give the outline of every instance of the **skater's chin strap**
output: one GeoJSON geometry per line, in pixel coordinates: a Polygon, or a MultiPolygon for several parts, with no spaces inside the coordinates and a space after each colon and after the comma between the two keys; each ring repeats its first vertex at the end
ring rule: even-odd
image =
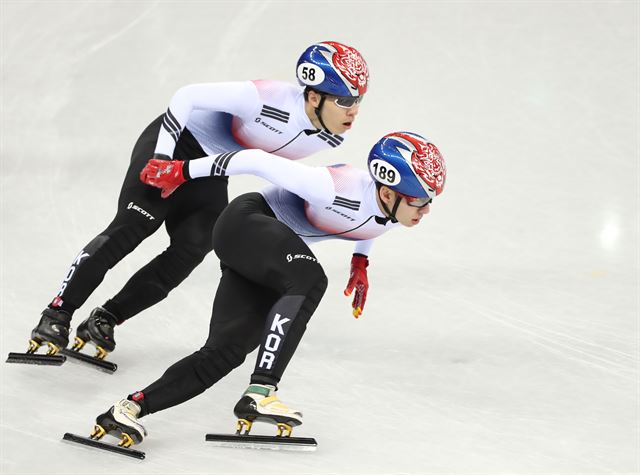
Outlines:
{"type": "Polygon", "coordinates": [[[320,101],[318,105],[314,110],[315,113],[322,127],[327,133],[332,134],[332,133],[327,127],[324,122],[322,118],[321,110],[323,106],[326,99],[326,94],[324,93],[319,93],[321,97],[320,101]]]}
{"type": "Polygon", "coordinates": [[[385,202],[381,199],[380,194],[380,189],[382,185],[376,182],[377,188],[377,192],[379,200],[384,211],[387,216],[385,218],[381,218],[376,216],[376,221],[380,224],[386,225],[386,222],[391,221],[391,223],[397,223],[398,221],[395,215],[402,199],[402,197],[398,194],[396,194],[396,198],[393,206],[391,210],[390,210],[385,202]]]}

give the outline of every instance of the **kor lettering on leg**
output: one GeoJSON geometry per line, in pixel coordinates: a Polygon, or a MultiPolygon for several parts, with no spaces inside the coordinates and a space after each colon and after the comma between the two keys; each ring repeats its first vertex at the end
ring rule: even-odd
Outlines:
{"type": "Polygon", "coordinates": [[[276,313],[269,331],[272,332],[267,335],[264,346],[261,359],[258,367],[264,369],[271,370],[276,357],[276,353],[280,347],[285,334],[284,325],[292,320],[291,319],[282,317],[279,313],[276,313]]]}
{"type": "Polygon", "coordinates": [[[90,256],[83,249],[74,260],[67,273],[64,279],[60,289],[56,297],[62,297],[63,294],[69,282],[72,278],[77,268],[80,264],[83,259],[90,256]]]}

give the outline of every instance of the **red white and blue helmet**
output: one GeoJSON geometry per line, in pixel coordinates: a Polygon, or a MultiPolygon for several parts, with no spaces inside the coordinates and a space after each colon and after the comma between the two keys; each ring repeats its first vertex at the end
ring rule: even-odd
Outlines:
{"type": "Polygon", "coordinates": [[[443,191],[446,179],[446,167],[443,157],[435,145],[420,135],[408,132],[395,132],[385,136],[374,145],[369,154],[368,161],[368,166],[370,174],[375,181],[395,191],[407,196],[418,198],[432,198],[439,194],[443,191]]]}
{"type": "Polygon", "coordinates": [[[369,79],[369,73],[367,65],[361,54],[355,48],[336,42],[326,41],[319,43],[313,44],[304,51],[297,62],[296,76],[301,85],[308,86],[317,91],[337,96],[361,96],[366,93],[369,79]]]}

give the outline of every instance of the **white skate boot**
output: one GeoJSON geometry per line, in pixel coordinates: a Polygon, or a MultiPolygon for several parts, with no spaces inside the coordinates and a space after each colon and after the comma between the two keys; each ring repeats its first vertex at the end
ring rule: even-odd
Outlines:
{"type": "Polygon", "coordinates": [[[134,444],[138,444],[142,442],[147,433],[143,425],[139,422],[138,417],[142,408],[135,401],[124,399],[116,403],[108,410],[96,418],[96,424],[93,431],[90,435],[91,439],[98,440],[107,434],[120,438],[119,446],[127,448],[134,444]]]}
{"type": "Polygon", "coordinates": [[[290,437],[293,427],[301,425],[303,421],[302,413],[289,407],[277,398],[275,387],[269,385],[251,384],[244,393],[234,408],[234,414],[238,417],[237,430],[238,435],[248,435],[254,421],[271,423],[276,425],[278,429],[277,437],[290,437]]]}

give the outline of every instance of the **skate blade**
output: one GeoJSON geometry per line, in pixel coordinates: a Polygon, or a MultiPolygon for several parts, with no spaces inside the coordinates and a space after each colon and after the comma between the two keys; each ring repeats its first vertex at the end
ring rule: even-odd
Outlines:
{"type": "Polygon", "coordinates": [[[78,351],[67,349],[62,349],[61,353],[75,361],[87,364],[95,368],[108,373],[113,374],[117,369],[117,364],[98,358],[82,353],[78,351]]]}
{"type": "Polygon", "coordinates": [[[69,433],[65,433],[62,440],[64,441],[71,442],[119,454],[135,458],[142,460],[145,459],[145,453],[134,449],[121,447],[122,446],[115,445],[85,437],[69,433]]]}
{"type": "Polygon", "coordinates": [[[53,355],[29,353],[22,353],[10,352],[6,361],[8,363],[32,364],[37,365],[60,366],[66,361],[66,356],[62,355],[53,355]]]}
{"type": "Polygon", "coordinates": [[[313,438],[268,436],[256,435],[244,435],[210,434],[206,434],[205,440],[215,446],[222,447],[259,449],[296,451],[315,451],[317,448],[317,441],[313,438]]]}

